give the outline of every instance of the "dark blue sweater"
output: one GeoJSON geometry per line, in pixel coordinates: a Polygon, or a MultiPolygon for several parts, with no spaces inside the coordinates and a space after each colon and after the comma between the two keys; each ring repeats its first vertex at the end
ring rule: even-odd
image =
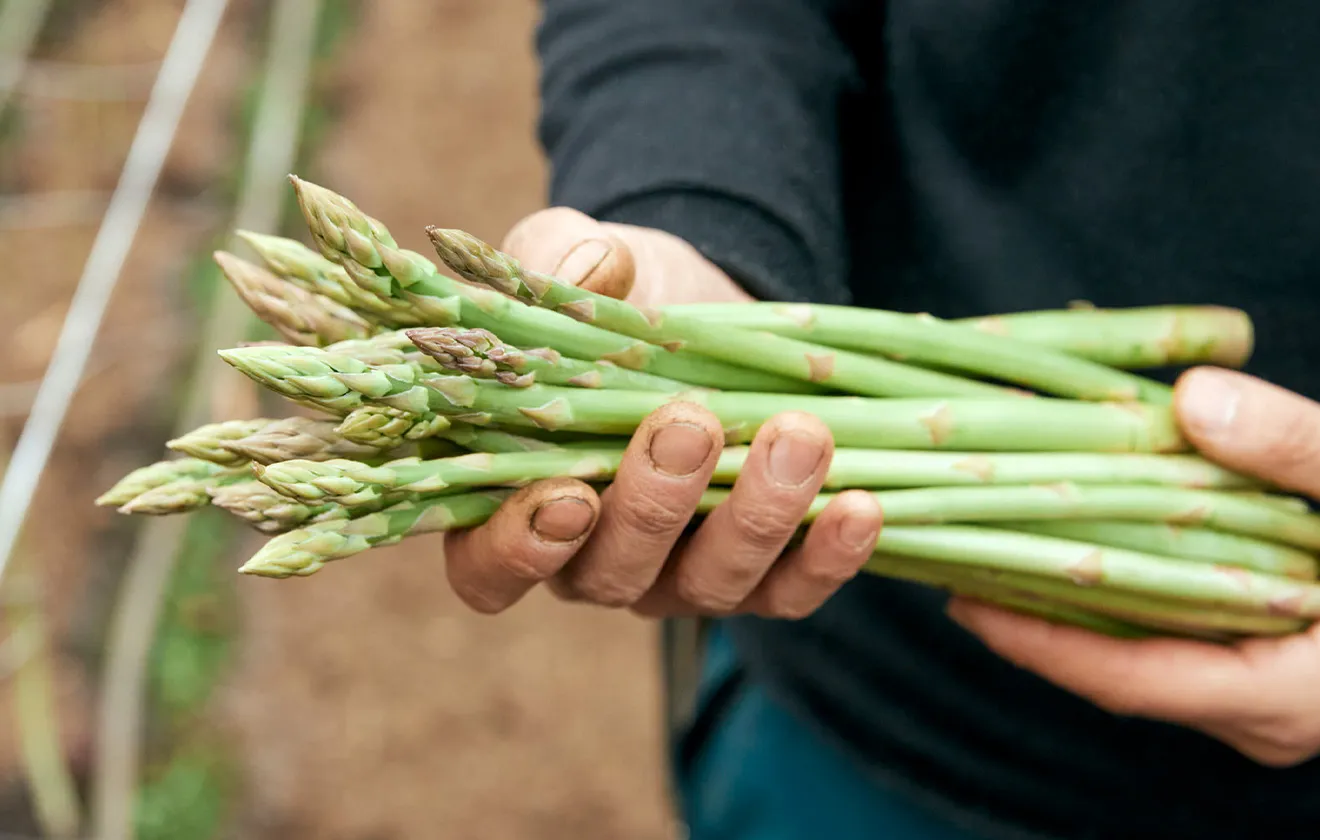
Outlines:
{"type": "MultiPolygon", "coordinates": [[[[955,317],[1092,302],[1102,306],[1208,302],[1244,308],[1256,321],[1259,343],[1249,371],[1314,397],[1320,395],[1320,3],[1288,0],[544,0],[538,44],[543,62],[543,141],[553,168],[551,199],[606,219],[661,228],[686,238],[757,294],[771,299],[839,302],[955,317]]],[[[878,775],[954,812],[989,837],[1187,839],[1312,838],[1320,828],[1320,761],[1287,770],[1264,769],[1211,739],[1173,726],[1112,716],[992,656],[942,615],[943,598],[927,590],[866,577],[850,584],[817,615],[800,623],[737,619],[733,637],[754,674],[878,775]]]]}

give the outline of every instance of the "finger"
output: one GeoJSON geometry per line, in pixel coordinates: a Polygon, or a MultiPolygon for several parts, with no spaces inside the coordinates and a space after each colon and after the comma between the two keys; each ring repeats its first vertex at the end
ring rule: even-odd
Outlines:
{"type": "Polygon", "coordinates": [[[605,295],[621,299],[627,297],[632,290],[635,278],[635,262],[630,248],[603,224],[580,212],[566,207],[555,207],[539,211],[524,218],[511,229],[505,239],[501,250],[517,258],[527,269],[551,275],[565,282],[605,295]]]}
{"type": "Polygon", "coordinates": [[[515,604],[534,586],[558,572],[586,540],[599,513],[600,503],[592,488],[572,479],[553,479],[534,484],[519,491],[506,500],[489,520],[479,527],[447,534],[445,546],[446,570],[451,587],[462,601],[476,611],[489,614],[500,612],[515,604]]]}
{"type": "Polygon", "coordinates": [[[999,655],[1061,687],[1085,697],[1113,713],[1184,722],[1219,719],[1251,706],[1250,692],[1257,690],[1257,676],[1233,647],[1175,639],[1120,640],[1070,626],[1053,623],[957,597],[950,602],[949,615],[999,655]]]}
{"type": "Polygon", "coordinates": [[[819,491],[828,470],[833,451],[832,439],[827,426],[811,415],[793,412],[774,416],[758,431],[729,497],[705,518],[681,553],[667,569],[640,609],[644,612],[677,602],[711,614],[720,614],[732,610],[750,594],[784,550],[819,491]]]}
{"type": "Polygon", "coordinates": [[[634,603],[652,586],[672,549],[694,515],[722,449],[723,431],[718,421],[709,411],[689,403],[673,403],[656,410],[639,426],[609,487],[602,494],[601,515],[592,537],[559,576],[554,589],[566,597],[608,606],[625,606],[634,603]]]}
{"type": "Polygon", "coordinates": [[[1204,456],[1225,466],[1315,498],[1320,497],[1320,404],[1262,380],[1234,371],[1203,367],[1186,372],[1175,385],[1175,407],[1187,438],[1204,456]]]}
{"type": "Polygon", "coordinates": [[[737,611],[754,613],[768,618],[799,619],[814,613],[845,583],[855,577],[873,552],[882,524],[882,512],[879,504],[870,493],[856,490],[842,493],[830,502],[811,525],[801,545],[792,549],[777,561],[737,611]]]}

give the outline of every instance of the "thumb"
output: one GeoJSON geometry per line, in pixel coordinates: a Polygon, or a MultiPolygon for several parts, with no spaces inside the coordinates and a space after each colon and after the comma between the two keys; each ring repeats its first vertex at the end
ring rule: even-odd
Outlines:
{"type": "Polygon", "coordinates": [[[1240,372],[1200,366],[1183,374],[1175,385],[1174,406],[1185,436],[1205,457],[1229,468],[1314,498],[1320,498],[1320,403],[1240,372]]]}
{"type": "Polygon", "coordinates": [[[631,293],[636,277],[635,261],[630,248],[603,224],[580,212],[566,207],[554,207],[531,214],[515,225],[505,238],[501,250],[517,258],[527,269],[553,276],[563,281],[606,296],[622,299],[631,293]]]}

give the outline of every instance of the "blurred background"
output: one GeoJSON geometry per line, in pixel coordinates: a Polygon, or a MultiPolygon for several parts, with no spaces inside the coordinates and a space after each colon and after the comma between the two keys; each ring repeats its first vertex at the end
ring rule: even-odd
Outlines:
{"type": "Polygon", "coordinates": [[[539,592],[498,619],[471,615],[446,589],[438,539],[418,538],[301,580],[240,579],[235,570],[260,540],[221,515],[129,519],[92,501],[133,467],[164,457],[164,440],[203,421],[279,411],[213,351],[261,333],[209,263],[218,246],[244,253],[228,236],[238,225],[307,239],[283,175],[292,170],[345,194],[389,226],[403,245],[426,253],[425,224],[464,228],[496,243],[515,220],[543,204],[545,173],[535,142],[536,66],[532,43],[538,3],[530,0],[0,0],[0,468],[13,456],[48,364],[59,352],[88,354],[48,462],[18,464],[40,480],[0,586],[0,837],[381,840],[424,838],[671,838],[664,776],[658,662],[652,626],[623,615],[564,606],[539,592]],[[104,316],[61,332],[81,281],[112,289],[104,316]],[[132,241],[120,271],[87,267],[100,231],[103,251],[132,241]],[[133,236],[111,219],[132,218],[133,190],[151,195],[133,236]],[[132,148],[141,172],[160,162],[158,178],[120,180],[132,148]],[[185,101],[179,121],[144,119],[149,103],[163,110],[185,101]],[[180,67],[201,58],[195,82],[180,67]]]}

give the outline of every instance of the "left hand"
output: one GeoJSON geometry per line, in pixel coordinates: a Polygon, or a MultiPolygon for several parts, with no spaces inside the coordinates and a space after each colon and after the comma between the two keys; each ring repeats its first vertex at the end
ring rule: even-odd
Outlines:
{"type": "MultiPolygon", "coordinates": [[[[1320,624],[1290,637],[1252,639],[1228,646],[1175,639],[1121,640],[1012,613],[981,603],[956,598],[950,605],[950,615],[1002,657],[1116,714],[1149,718],[1187,726],[1214,737],[1264,766],[1290,767],[1320,754],[1320,624]]],[[[1314,499],[1320,499],[1320,404],[1238,372],[1199,367],[1184,374],[1175,389],[1175,408],[1185,435],[1206,458],[1314,499]]]]}

